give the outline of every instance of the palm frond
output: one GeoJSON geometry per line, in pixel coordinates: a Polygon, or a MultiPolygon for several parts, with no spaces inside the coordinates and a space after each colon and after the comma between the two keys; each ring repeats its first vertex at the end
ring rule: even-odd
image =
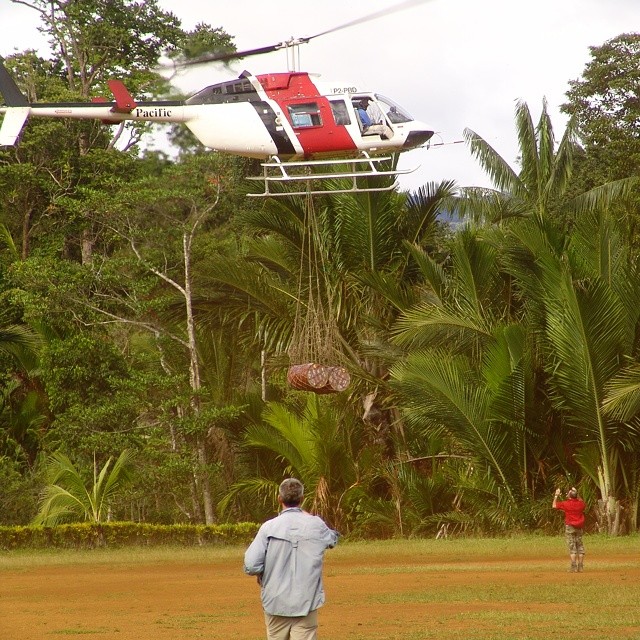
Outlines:
{"type": "MultiPolygon", "coordinates": [[[[519,175],[519,180],[523,188],[519,187],[515,189],[511,187],[509,191],[523,199],[535,201],[540,199],[540,190],[545,181],[542,173],[543,169],[540,162],[540,152],[538,148],[538,132],[534,125],[528,105],[519,100],[516,105],[516,114],[515,118],[521,169],[519,175]]],[[[544,138],[543,145],[550,145],[553,150],[553,138],[545,116],[546,111],[544,103],[540,124],[544,138]]]]}
{"type": "Polygon", "coordinates": [[[27,350],[35,351],[42,343],[40,336],[32,330],[24,325],[10,324],[1,323],[2,319],[0,316],[0,350],[19,358],[21,357],[21,352],[27,350]]]}
{"type": "Polygon", "coordinates": [[[547,302],[547,335],[555,355],[552,365],[553,378],[563,391],[563,396],[572,409],[571,418],[583,427],[596,433],[601,426],[600,406],[605,382],[616,373],[626,328],[623,318],[623,311],[618,300],[603,282],[584,283],[581,289],[575,289],[569,276],[565,275],[555,290],[549,290],[547,302]]]}
{"type": "Polygon", "coordinates": [[[569,203],[577,213],[583,213],[597,209],[606,209],[610,208],[612,204],[625,200],[630,197],[633,188],[638,184],[639,178],[632,177],[610,182],[592,189],[578,196],[569,203]]]}
{"type": "Polygon", "coordinates": [[[574,122],[570,120],[565,129],[563,136],[553,159],[543,195],[545,203],[550,202],[552,198],[560,197],[565,194],[570,182],[572,175],[574,158],[578,149],[577,136],[574,122]]]}
{"type": "Polygon", "coordinates": [[[475,187],[468,187],[460,190],[460,195],[455,202],[455,209],[463,219],[471,219],[478,223],[488,223],[495,224],[513,218],[522,218],[530,216],[532,212],[529,202],[515,197],[512,194],[491,189],[475,187]]]}
{"type": "Polygon", "coordinates": [[[473,317],[476,323],[487,325],[491,322],[490,310],[496,298],[496,286],[499,276],[496,249],[492,244],[484,241],[482,237],[470,229],[465,229],[458,233],[451,249],[451,257],[452,267],[450,281],[453,289],[452,294],[456,301],[456,305],[462,313],[473,317]]]}
{"type": "Polygon", "coordinates": [[[513,467],[507,434],[492,420],[493,416],[489,415],[490,397],[486,387],[481,384],[476,374],[469,366],[465,358],[453,358],[442,352],[417,352],[408,357],[406,361],[393,367],[391,372],[394,386],[405,402],[407,421],[419,429],[427,431],[431,430],[447,432],[458,443],[461,448],[472,456],[477,464],[489,470],[511,496],[514,490],[514,482],[509,477],[513,467]]]}
{"type": "Polygon", "coordinates": [[[19,260],[19,253],[15,243],[11,234],[8,228],[4,223],[0,223],[0,246],[4,246],[7,250],[9,255],[13,261],[19,260]]]}
{"type": "Polygon", "coordinates": [[[41,498],[39,512],[33,520],[33,524],[47,526],[53,526],[71,518],[78,518],[87,519],[86,504],[82,502],[78,496],[68,490],[56,485],[50,485],[44,489],[41,498]]]}
{"type": "Polygon", "coordinates": [[[390,273],[379,271],[365,272],[355,275],[355,279],[360,283],[370,288],[392,307],[399,311],[404,310],[411,306],[416,300],[415,295],[409,287],[399,279],[395,273],[390,273]]]}
{"type": "Polygon", "coordinates": [[[420,272],[431,289],[436,298],[433,303],[443,303],[446,291],[447,276],[445,271],[441,264],[425,251],[418,246],[405,243],[405,248],[408,253],[416,264],[420,272]]]}
{"type": "Polygon", "coordinates": [[[454,181],[444,181],[440,183],[429,183],[420,187],[417,191],[408,194],[405,212],[401,222],[402,230],[402,237],[409,243],[422,244],[432,236],[437,228],[438,217],[450,204],[457,189],[454,181]]]}
{"type": "Polygon", "coordinates": [[[100,496],[102,505],[108,506],[117,490],[125,483],[131,480],[134,471],[133,464],[135,457],[135,453],[131,450],[125,449],[119,455],[110,471],[109,470],[111,459],[103,465],[99,475],[96,494],[100,496]]]}
{"type": "Polygon", "coordinates": [[[628,422],[640,415],[640,363],[634,362],[611,378],[605,385],[605,394],[602,404],[604,414],[614,420],[628,422]]]}
{"type": "Polygon", "coordinates": [[[222,513],[226,513],[230,510],[233,503],[239,499],[245,499],[251,502],[256,502],[270,509],[275,513],[278,507],[277,499],[279,482],[266,478],[249,478],[235,482],[229,489],[223,499],[219,502],[218,507],[222,513]]]}
{"type": "Polygon", "coordinates": [[[491,333],[483,323],[478,323],[476,318],[471,317],[464,313],[453,311],[447,308],[431,304],[420,304],[402,314],[395,326],[393,332],[393,341],[409,349],[422,348],[427,346],[436,348],[448,343],[456,342],[459,349],[463,349],[467,345],[485,337],[490,337],[491,333]]]}
{"type": "Polygon", "coordinates": [[[489,176],[496,189],[503,191],[514,193],[518,193],[522,191],[521,181],[516,173],[494,148],[475,132],[467,128],[463,134],[472,154],[478,161],[484,170],[489,176]]]}
{"type": "Polygon", "coordinates": [[[363,268],[372,271],[382,269],[392,263],[396,257],[399,240],[397,215],[399,209],[398,200],[405,197],[395,193],[379,193],[351,194],[339,194],[334,205],[335,217],[334,235],[336,254],[335,258],[341,262],[343,270],[357,271],[363,268]]]}

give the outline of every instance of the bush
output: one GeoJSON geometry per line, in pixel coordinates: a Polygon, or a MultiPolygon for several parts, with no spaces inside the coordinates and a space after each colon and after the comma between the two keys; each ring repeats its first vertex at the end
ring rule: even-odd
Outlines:
{"type": "Polygon", "coordinates": [[[99,547],[169,545],[192,546],[210,544],[247,544],[253,539],[260,525],[255,523],[246,523],[211,525],[157,525],[145,523],[123,522],[111,522],[100,524],[89,523],[67,524],[52,527],[34,526],[0,527],[0,549],[9,550],[28,548],[34,549],[51,548],[68,548],[87,549],[99,547]]]}

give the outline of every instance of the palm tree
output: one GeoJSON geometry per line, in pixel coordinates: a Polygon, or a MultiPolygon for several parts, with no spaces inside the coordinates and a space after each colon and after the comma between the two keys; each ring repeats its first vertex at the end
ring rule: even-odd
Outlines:
{"type": "Polygon", "coordinates": [[[517,308],[510,304],[509,287],[502,270],[497,241],[502,235],[491,230],[466,228],[460,231],[452,241],[446,267],[442,269],[426,255],[421,262],[426,281],[431,285],[429,298],[402,315],[395,328],[396,342],[405,348],[407,355],[392,368],[393,387],[397,390],[409,430],[413,433],[412,454],[417,457],[424,456],[422,448],[439,439],[443,448],[432,459],[445,460],[460,493],[450,492],[451,511],[442,519],[460,523],[459,505],[462,498],[475,503],[473,517],[474,523],[484,522],[487,528],[522,525],[521,505],[531,502],[538,487],[539,429],[537,414],[532,404],[535,374],[530,346],[517,308]]]}
{"type": "MultiPolygon", "coordinates": [[[[495,189],[462,188],[462,197],[458,203],[461,210],[475,219],[494,223],[512,218],[535,218],[541,225],[548,219],[561,213],[566,217],[605,207],[617,199],[627,196],[631,187],[638,181],[634,178],[619,180],[598,187],[576,197],[570,198],[571,177],[575,156],[579,149],[575,124],[570,120],[558,145],[544,99],[538,125],[534,124],[528,105],[523,102],[517,102],[515,119],[519,150],[518,162],[521,170],[516,171],[478,133],[466,128],[464,135],[471,151],[493,182],[495,189]]],[[[562,227],[558,230],[563,233],[567,230],[562,227]]]]}
{"type": "Polygon", "coordinates": [[[124,449],[110,469],[113,458],[109,458],[100,471],[94,466],[93,481],[87,485],[82,475],[66,455],[60,452],[53,453],[48,462],[47,473],[48,484],[42,493],[39,512],[32,522],[50,527],[64,520],[82,520],[99,524],[110,518],[109,510],[113,500],[126,482],[131,479],[133,453],[124,449]]]}
{"type": "MultiPolygon", "coordinates": [[[[211,300],[210,308],[237,318],[239,325],[251,329],[247,337],[259,336],[262,349],[271,354],[271,368],[287,366],[283,355],[291,350],[297,315],[309,298],[309,284],[321,266],[320,286],[312,292],[325,306],[335,324],[333,328],[341,359],[350,369],[354,383],[348,391],[351,401],[343,419],[361,423],[364,412],[368,440],[379,445],[376,456],[367,458],[371,474],[384,457],[394,458],[396,448],[403,442],[394,435],[401,430],[387,387],[388,368],[399,349],[388,341],[388,331],[398,314],[417,300],[414,288],[423,276],[416,263],[416,251],[429,252],[438,245],[441,226],[437,218],[443,204],[454,192],[454,184],[427,185],[414,194],[391,192],[334,195],[309,201],[299,197],[271,198],[262,208],[247,211],[240,216],[247,232],[244,256],[236,260],[225,259],[210,266],[198,282],[202,292],[198,305],[200,313],[207,313],[207,297],[211,300]]],[[[263,498],[274,495],[274,490],[273,465],[265,463],[265,485],[254,479],[244,484],[263,498]]],[[[268,448],[261,447],[260,459],[269,460],[268,448]]],[[[333,405],[333,399],[325,398],[322,404],[333,405]]],[[[390,485],[381,475],[380,485],[390,485]]]]}
{"type": "Polygon", "coordinates": [[[471,211],[482,219],[494,221],[515,217],[547,217],[552,209],[558,205],[568,188],[574,155],[577,148],[575,128],[570,121],[557,148],[552,125],[547,110],[546,100],[543,105],[538,125],[534,125],[528,105],[522,102],[517,102],[515,119],[519,149],[520,172],[516,172],[482,137],[470,129],[466,129],[464,134],[471,151],[493,182],[495,190],[468,189],[463,191],[469,201],[464,211],[471,211]]]}
{"type": "MultiPolygon", "coordinates": [[[[300,312],[304,315],[310,299],[319,304],[330,321],[328,341],[336,345],[337,355],[351,371],[355,383],[350,390],[355,394],[375,398],[377,416],[388,413],[385,388],[389,362],[398,350],[387,341],[388,330],[401,310],[414,304],[416,279],[423,277],[415,263],[414,247],[430,249],[437,245],[440,226],[437,215],[446,199],[454,193],[454,183],[446,182],[439,185],[428,185],[415,194],[391,192],[337,194],[311,200],[295,196],[272,198],[260,209],[249,210],[240,216],[249,237],[244,255],[236,260],[222,260],[209,266],[199,283],[203,291],[200,309],[206,310],[208,295],[212,307],[224,308],[262,341],[261,348],[271,354],[273,367],[283,367],[285,354],[295,349],[297,336],[294,331],[300,312]]],[[[394,424],[394,417],[388,414],[385,419],[389,428],[394,424]]]]}
{"type": "MultiPolygon", "coordinates": [[[[420,264],[431,287],[427,301],[404,314],[397,326],[399,343],[412,350],[406,362],[393,370],[408,405],[409,420],[449,433],[454,444],[473,457],[475,470],[480,465],[491,484],[512,502],[519,494],[513,480],[534,463],[540,464],[558,436],[573,447],[584,474],[600,488],[604,527],[614,532],[617,510],[615,497],[624,479],[622,451],[633,449],[628,438],[620,438],[620,422],[609,419],[603,409],[606,391],[620,370],[623,357],[635,358],[638,321],[638,278],[624,241],[603,206],[629,191],[630,181],[619,181],[565,202],[575,145],[570,125],[557,150],[545,104],[538,127],[534,127],[526,104],[519,103],[516,112],[521,168],[518,174],[483,140],[473,132],[466,132],[472,150],[496,183],[496,191],[465,190],[460,206],[463,211],[474,211],[476,220],[499,223],[497,228],[476,232],[480,245],[462,252],[455,246],[474,234],[468,230],[460,232],[445,268],[424,257],[420,264]],[[492,296],[481,295],[484,282],[502,282],[503,290],[495,289],[492,296]],[[563,208],[576,218],[572,229],[554,214],[563,208]],[[524,446],[516,449],[503,439],[516,433],[524,446]],[[542,407],[534,405],[545,397],[542,407]]],[[[560,455],[555,462],[570,474],[572,461],[560,455]]],[[[553,463],[544,471],[552,476],[560,470],[553,463]]]]}
{"type": "Polygon", "coordinates": [[[615,395],[616,386],[632,372],[638,355],[638,329],[640,325],[640,276],[636,262],[630,257],[630,249],[612,215],[606,212],[583,215],[567,242],[566,248],[560,255],[550,246],[546,235],[529,229],[516,232],[522,249],[537,266],[522,277],[516,276],[526,296],[537,300],[541,313],[537,314],[532,329],[539,334],[548,377],[548,387],[559,415],[570,429],[565,435],[572,443],[582,470],[600,490],[599,515],[601,527],[611,533],[617,533],[620,525],[620,499],[625,500],[628,514],[637,519],[638,501],[637,472],[638,434],[634,413],[620,409],[620,398],[615,395]]]}
{"type": "Polygon", "coordinates": [[[351,495],[356,488],[366,485],[370,468],[370,458],[375,454],[363,436],[362,423],[354,419],[350,411],[338,408],[317,396],[310,395],[301,400],[298,408],[279,403],[270,403],[262,416],[262,421],[246,429],[245,440],[248,451],[262,451],[261,472],[256,476],[243,479],[234,486],[222,503],[224,510],[237,498],[244,496],[253,500],[268,501],[274,510],[278,484],[288,475],[297,477],[305,484],[307,508],[344,532],[349,525],[349,510],[352,505],[351,495]]]}

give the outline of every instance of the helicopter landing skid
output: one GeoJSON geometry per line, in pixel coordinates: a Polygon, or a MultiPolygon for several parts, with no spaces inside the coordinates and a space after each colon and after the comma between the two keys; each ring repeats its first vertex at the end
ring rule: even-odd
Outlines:
{"type": "Polygon", "coordinates": [[[389,191],[397,187],[395,179],[390,185],[378,186],[362,185],[357,182],[365,178],[394,177],[415,171],[418,167],[411,169],[381,169],[378,165],[383,162],[393,160],[390,156],[372,157],[363,152],[360,157],[352,158],[282,162],[276,155],[268,161],[261,163],[263,170],[263,176],[249,176],[247,180],[263,181],[265,190],[261,193],[248,193],[249,197],[269,197],[307,195],[321,195],[341,193],[357,193],[389,191]],[[297,191],[272,191],[269,185],[282,183],[300,184],[305,183],[306,189],[297,191]],[[322,188],[324,183],[330,180],[335,181],[335,188],[322,188]]]}

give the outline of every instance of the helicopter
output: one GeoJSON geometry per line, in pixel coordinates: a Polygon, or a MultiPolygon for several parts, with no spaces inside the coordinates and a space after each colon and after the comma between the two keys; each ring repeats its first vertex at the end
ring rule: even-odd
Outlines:
{"type": "Polygon", "coordinates": [[[97,97],[90,103],[29,103],[0,59],[0,91],[6,104],[0,110],[5,115],[0,128],[0,146],[16,145],[25,122],[30,117],[97,119],[109,125],[130,121],[161,123],[184,123],[203,145],[216,151],[261,160],[262,175],[248,178],[264,182],[264,192],[251,195],[262,196],[280,195],[269,187],[274,183],[303,181],[304,189],[298,194],[388,190],[395,188],[395,183],[378,186],[361,186],[360,178],[397,175],[415,170],[389,168],[392,155],[425,145],[434,134],[434,129],[417,120],[391,99],[352,82],[326,81],[317,75],[296,69],[299,59],[298,47],[312,39],[416,4],[416,0],[411,0],[306,38],[293,38],[273,45],[240,52],[213,53],[172,65],[173,71],[191,66],[231,61],[282,49],[287,52],[289,71],[255,75],[245,70],[236,78],[207,86],[184,100],[139,101],[134,98],[121,80],[112,79],[107,82],[113,100],[97,97]],[[320,182],[338,177],[350,179],[347,187],[327,189],[315,186],[320,182]]]}

